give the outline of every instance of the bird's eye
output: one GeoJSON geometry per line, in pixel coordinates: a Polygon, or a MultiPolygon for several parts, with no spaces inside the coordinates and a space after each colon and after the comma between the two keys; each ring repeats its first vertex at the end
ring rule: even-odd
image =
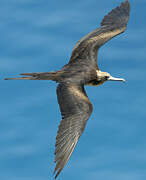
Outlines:
{"type": "Polygon", "coordinates": [[[105,76],[105,80],[107,80],[109,77],[110,76],[105,76]]]}

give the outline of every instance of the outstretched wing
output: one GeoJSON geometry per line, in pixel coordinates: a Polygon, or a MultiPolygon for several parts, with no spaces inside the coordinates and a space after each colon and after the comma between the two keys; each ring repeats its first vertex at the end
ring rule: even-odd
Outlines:
{"type": "Polygon", "coordinates": [[[92,105],[90,102],[82,85],[68,84],[59,84],[57,88],[57,93],[58,101],[60,108],[62,116],[62,119],[60,124],[59,127],[56,139],[55,152],[55,158],[56,166],[54,172],[55,173],[56,173],[55,179],[57,177],[66,164],[70,157],[85,127],[87,121],[92,111],[92,105]]]}
{"type": "Polygon", "coordinates": [[[94,65],[92,66],[97,66],[97,53],[99,48],[105,43],[112,38],[125,31],[128,20],[129,19],[130,5],[128,1],[124,1],[126,2],[121,3],[121,5],[112,10],[110,13],[105,16],[101,23],[101,27],[96,29],[92,32],[87,35],[77,42],[72,52],[71,58],[69,62],[70,63],[74,61],[82,61],[82,60],[89,64],[89,63],[94,65]]]}

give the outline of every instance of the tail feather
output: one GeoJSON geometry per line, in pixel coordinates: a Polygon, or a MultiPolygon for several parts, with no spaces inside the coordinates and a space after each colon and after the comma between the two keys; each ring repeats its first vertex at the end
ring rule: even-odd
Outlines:
{"type": "Polygon", "coordinates": [[[48,72],[44,73],[25,73],[19,74],[23,76],[24,74],[24,77],[15,78],[5,78],[5,80],[52,80],[56,81],[56,72],[48,72]],[[32,76],[30,77],[25,77],[26,76],[32,76]]]}
{"type": "Polygon", "coordinates": [[[22,77],[18,78],[6,78],[3,80],[38,80],[36,78],[32,77],[22,77]]]}
{"type": "Polygon", "coordinates": [[[37,76],[39,74],[43,74],[41,73],[21,73],[20,75],[33,76],[37,76]]]}

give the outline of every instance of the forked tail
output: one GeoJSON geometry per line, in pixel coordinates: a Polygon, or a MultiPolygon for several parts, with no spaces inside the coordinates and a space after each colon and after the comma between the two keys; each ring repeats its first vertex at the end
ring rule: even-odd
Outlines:
{"type": "Polygon", "coordinates": [[[57,73],[55,72],[47,72],[43,73],[25,73],[19,74],[25,77],[13,78],[5,78],[5,80],[52,80],[56,81],[56,79],[57,73]]]}

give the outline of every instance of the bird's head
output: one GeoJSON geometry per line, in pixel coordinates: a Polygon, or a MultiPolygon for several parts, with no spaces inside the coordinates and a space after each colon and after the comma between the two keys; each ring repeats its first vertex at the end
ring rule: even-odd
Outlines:
{"type": "Polygon", "coordinates": [[[126,80],[122,78],[116,78],[110,75],[109,73],[100,71],[99,69],[97,72],[97,79],[100,83],[101,84],[102,84],[106,81],[120,81],[125,82],[126,80]]]}

